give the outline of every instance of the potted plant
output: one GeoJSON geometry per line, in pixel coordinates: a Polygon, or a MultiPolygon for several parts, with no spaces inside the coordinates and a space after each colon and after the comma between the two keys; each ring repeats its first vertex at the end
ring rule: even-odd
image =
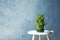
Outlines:
{"type": "Polygon", "coordinates": [[[45,18],[44,14],[39,14],[37,17],[36,21],[35,22],[37,32],[44,32],[44,28],[45,22],[44,20],[45,18]]]}

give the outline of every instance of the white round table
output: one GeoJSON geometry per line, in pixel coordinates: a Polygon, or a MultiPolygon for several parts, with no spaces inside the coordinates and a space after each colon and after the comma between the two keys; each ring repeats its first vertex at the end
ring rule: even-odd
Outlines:
{"type": "Polygon", "coordinates": [[[46,35],[47,36],[47,40],[51,40],[50,39],[49,35],[54,33],[54,31],[52,30],[44,30],[44,32],[37,32],[36,30],[35,30],[28,31],[28,34],[33,35],[32,38],[32,40],[34,40],[35,36],[35,35],[39,35],[39,40],[42,40],[42,35],[46,35]]]}

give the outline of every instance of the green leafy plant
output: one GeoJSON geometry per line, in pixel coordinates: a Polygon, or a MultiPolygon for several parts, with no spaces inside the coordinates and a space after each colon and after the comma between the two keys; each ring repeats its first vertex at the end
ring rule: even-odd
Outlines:
{"type": "Polygon", "coordinates": [[[44,20],[45,18],[44,14],[39,14],[37,17],[36,22],[35,20],[36,30],[39,32],[44,32],[44,28],[45,22],[44,20]]]}

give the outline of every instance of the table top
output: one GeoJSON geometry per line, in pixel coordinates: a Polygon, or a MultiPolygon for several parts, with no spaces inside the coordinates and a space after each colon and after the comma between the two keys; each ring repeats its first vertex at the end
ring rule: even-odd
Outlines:
{"type": "Polygon", "coordinates": [[[36,30],[35,30],[28,31],[28,34],[35,35],[45,35],[54,33],[54,31],[52,30],[44,30],[44,32],[37,32],[36,30]]]}

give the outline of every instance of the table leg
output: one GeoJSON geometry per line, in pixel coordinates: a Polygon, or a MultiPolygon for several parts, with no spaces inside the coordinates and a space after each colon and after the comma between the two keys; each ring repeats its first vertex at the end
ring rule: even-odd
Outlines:
{"type": "Polygon", "coordinates": [[[42,35],[39,35],[39,40],[42,40],[42,35]]]}
{"type": "Polygon", "coordinates": [[[50,38],[48,34],[47,36],[47,40],[50,40],[50,38]]]}
{"type": "Polygon", "coordinates": [[[35,36],[34,34],[32,37],[32,40],[34,40],[35,36]]]}

